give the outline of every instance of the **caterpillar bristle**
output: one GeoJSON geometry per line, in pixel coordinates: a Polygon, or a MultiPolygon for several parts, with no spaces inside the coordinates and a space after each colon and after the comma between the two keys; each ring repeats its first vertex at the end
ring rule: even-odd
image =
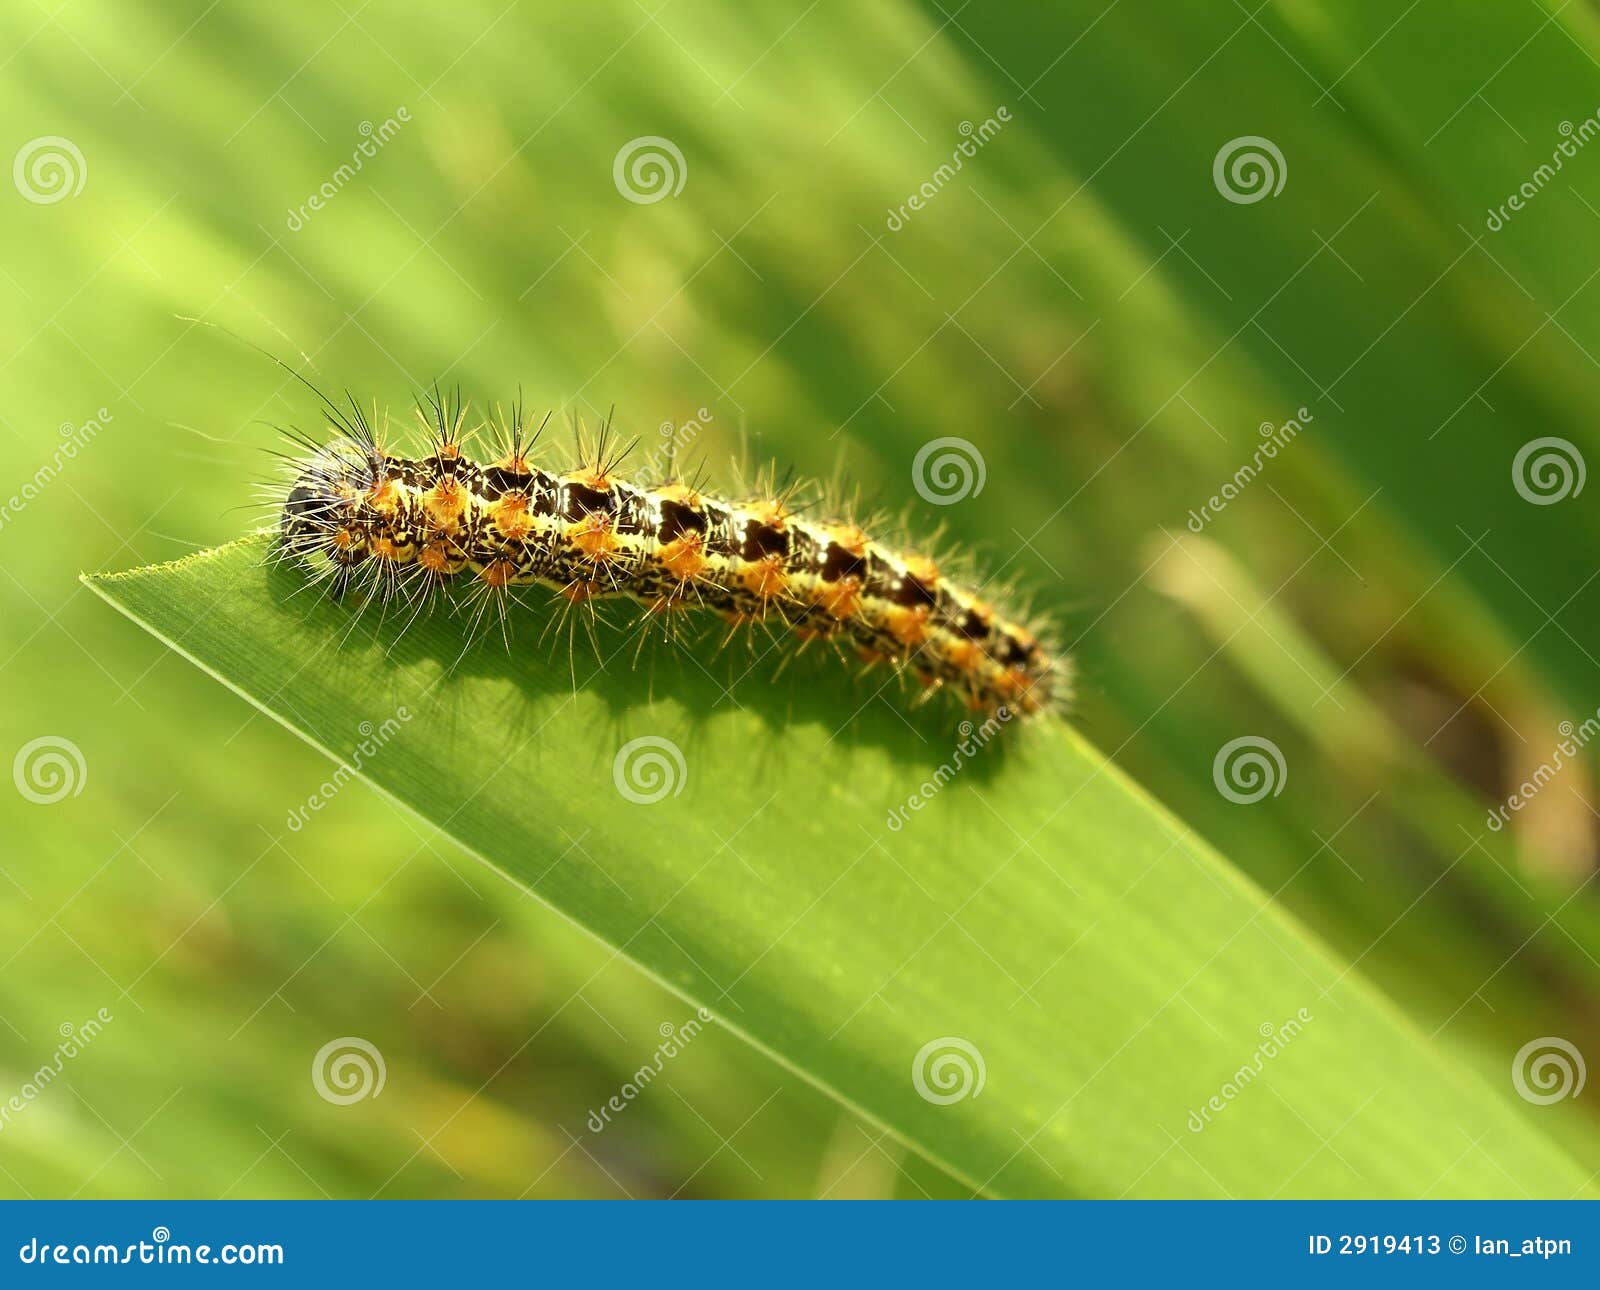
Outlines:
{"type": "Polygon", "coordinates": [[[280,430],[289,450],[272,452],[288,474],[261,498],[280,513],[272,560],[292,564],[334,599],[400,609],[407,629],[449,591],[467,620],[469,644],[495,625],[509,650],[520,588],[539,585],[554,593],[541,636],[584,629],[595,644],[596,601],[635,601],[640,639],[655,624],[669,641],[679,639],[686,611],[715,611],[729,622],[720,651],[744,634],[753,661],[787,644],[780,674],[794,655],[819,641],[842,659],[859,655],[866,670],[883,662],[918,683],[914,708],[947,691],[972,708],[1027,714],[1063,704],[1069,668],[1018,616],[996,612],[965,571],[972,564],[939,535],[917,555],[912,545],[871,535],[897,531],[879,512],[859,520],[838,518],[822,492],[789,472],[766,467],[754,476],[743,501],[724,500],[708,488],[703,460],[684,478],[670,444],[661,480],[620,478],[640,440],[618,437],[612,409],[589,438],[575,417],[576,467],[553,473],[531,457],[551,417],[547,412],[532,433],[522,395],[476,418],[458,388],[424,390],[415,403],[423,451],[410,457],[391,446],[387,417],[374,406],[370,419],[349,391],[338,405],[296,374],[316,394],[332,434],[325,441],[292,428],[280,430]]]}

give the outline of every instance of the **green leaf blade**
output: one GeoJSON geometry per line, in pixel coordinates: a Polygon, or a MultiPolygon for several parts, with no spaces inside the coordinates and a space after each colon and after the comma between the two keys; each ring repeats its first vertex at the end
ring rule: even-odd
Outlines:
{"type": "MultiPolygon", "coordinates": [[[[496,637],[468,651],[462,619],[438,611],[412,624],[316,599],[286,571],[266,568],[260,540],[248,540],[168,566],[89,580],[99,594],[285,725],[457,839],[512,879],[763,1049],[987,1195],[1573,1195],[1585,1186],[1581,1173],[1500,1094],[1457,1076],[1349,966],[1334,961],[1251,885],[1058,721],[1007,728],[972,756],[957,756],[959,718],[933,706],[908,715],[826,661],[645,646],[621,625],[579,631],[570,651],[535,613],[519,614],[509,653],[496,637]],[[682,759],[660,801],[633,802],[616,787],[618,750],[634,739],[666,740],[682,759]],[[941,1040],[959,1040],[955,1064],[912,1074],[919,1052],[941,1040]],[[915,793],[925,801],[895,830],[887,818],[915,793]],[[1266,1035],[1305,1015],[1290,1038],[1265,1054],[1266,1035]],[[943,1104],[941,1070],[969,1095],[943,1104]]],[[[284,786],[286,821],[320,786],[284,786]]]]}

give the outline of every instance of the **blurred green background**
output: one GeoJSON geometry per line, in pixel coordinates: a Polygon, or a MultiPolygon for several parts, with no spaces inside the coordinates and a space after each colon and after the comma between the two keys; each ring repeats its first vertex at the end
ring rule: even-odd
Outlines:
{"type": "Polygon", "coordinates": [[[638,3],[114,3],[9,5],[0,19],[0,141],[17,162],[0,202],[0,496],[43,479],[0,523],[0,753],[54,735],[82,750],[77,794],[47,805],[0,793],[0,1101],[54,1055],[65,1026],[113,1016],[53,1083],[0,1126],[0,1194],[16,1196],[945,1196],[965,1189],[717,1028],[707,1032],[593,1144],[581,1126],[691,1011],[620,959],[359,785],[292,836],[283,820],[328,774],[323,759],[97,601],[76,575],[174,558],[243,532],[275,422],[316,423],[307,396],[267,362],[195,317],[305,363],[317,380],[398,406],[435,377],[485,396],[602,415],[649,441],[663,422],[710,418],[696,445],[717,472],[736,453],[836,479],[977,551],[1057,618],[1081,668],[1076,720],[1103,749],[1370,978],[1427,1034],[1600,1171],[1595,1090],[1548,1108],[1514,1098],[1511,1056],[1540,1035],[1600,1056],[1600,948],[1593,755],[1573,760],[1498,832],[1486,815],[1600,704],[1595,491],[1530,502],[1513,479],[1518,450],[1544,436],[1593,461],[1600,326],[1600,151],[1578,127],[1600,108],[1600,26],[1586,6],[1323,3],[1010,5],[638,3]],[[371,1040],[405,1077],[353,1108],[319,1098],[309,1068],[330,1038],[371,1040]],[[941,508],[916,497],[911,460],[936,436],[967,438],[987,465],[983,493],[941,508]],[[1242,807],[1213,784],[1217,749],[1243,734],[1271,739],[1289,767],[1282,795],[1242,807]],[[620,192],[613,161],[644,135],[672,141],[681,191],[642,203],[620,192]],[[1270,139],[1282,190],[1231,201],[1213,161],[1241,136],[1270,139]],[[1195,535],[1188,520],[1300,408],[1306,428],[1195,535]],[[952,177],[933,176],[1002,107],[1009,119],[952,177]],[[923,209],[890,218],[928,182],[923,209]]]}

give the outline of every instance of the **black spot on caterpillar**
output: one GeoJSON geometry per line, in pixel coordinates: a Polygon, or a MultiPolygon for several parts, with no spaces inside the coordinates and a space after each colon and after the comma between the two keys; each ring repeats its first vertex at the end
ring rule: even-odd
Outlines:
{"type": "Polygon", "coordinates": [[[532,451],[543,425],[529,435],[519,400],[509,415],[471,424],[459,396],[428,395],[417,406],[424,433],[414,456],[398,451],[377,433],[353,398],[340,407],[312,386],[330,423],[326,441],[285,430],[298,451],[285,456],[290,481],[272,500],[280,510],[275,558],[289,562],[342,598],[423,600],[468,584],[478,597],[478,618],[494,603],[504,622],[509,589],[535,583],[576,605],[623,597],[668,622],[682,610],[716,612],[731,624],[779,625],[796,641],[823,640],[916,677],[926,693],[950,691],[975,710],[1031,714],[1063,701],[1069,667],[1032,630],[993,608],[973,589],[944,573],[934,559],[877,540],[855,521],[802,515],[795,489],[769,487],[747,500],[724,500],[671,472],[659,481],[619,477],[626,450],[608,452],[609,424],[571,470],[551,471],[533,461],[532,451]],[[468,448],[480,440],[489,450],[479,459],[468,448]]]}

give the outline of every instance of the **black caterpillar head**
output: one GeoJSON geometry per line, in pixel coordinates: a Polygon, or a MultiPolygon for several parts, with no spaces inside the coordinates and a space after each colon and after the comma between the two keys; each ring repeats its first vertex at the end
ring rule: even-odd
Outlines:
{"type": "Polygon", "coordinates": [[[346,567],[360,560],[365,553],[359,520],[363,502],[384,476],[384,458],[370,445],[342,436],[319,448],[297,472],[287,494],[280,519],[280,544],[286,552],[313,564],[323,562],[346,567]]]}

